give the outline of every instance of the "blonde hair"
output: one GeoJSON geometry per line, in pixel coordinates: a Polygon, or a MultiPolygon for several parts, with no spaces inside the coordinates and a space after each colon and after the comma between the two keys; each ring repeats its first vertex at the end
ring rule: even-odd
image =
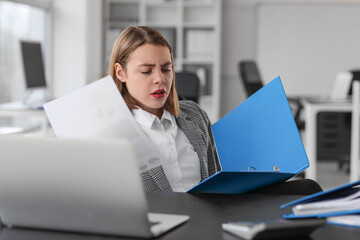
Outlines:
{"type": "Polygon", "coordinates": [[[126,103],[130,110],[138,108],[136,101],[130,94],[127,89],[125,83],[122,82],[117,78],[115,68],[115,64],[119,63],[126,72],[129,55],[139,47],[145,44],[150,44],[158,46],[164,46],[168,48],[171,56],[173,77],[172,86],[168,97],[164,105],[164,109],[176,116],[178,116],[180,110],[179,109],[178,95],[175,88],[175,79],[174,62],[173,55],[170,44],[167,41],[158,31],[152,28],[144,26],[130,26],[123,31],[119,36],[115,42],[111,54],[108,72],[113,78],[115,83],[123,97],[126,103]]]}

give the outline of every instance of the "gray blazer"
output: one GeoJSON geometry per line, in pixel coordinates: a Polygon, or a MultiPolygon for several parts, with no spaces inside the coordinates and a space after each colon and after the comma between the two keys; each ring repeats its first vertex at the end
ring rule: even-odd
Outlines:
{"type": "MultiPolygon", "coordinates": [[[[201,109],[195,102],[189,101],[180,101],[180,114],[176,120],[178,125],[183,131],[193,146],[199,157],[201,173],[201,181],[202,181],[220,170],[220,167],[217,153],[211,128],[211,124],[206,112],[201,109]]],[[[166,177],[162,166],[159,166],[140,173],[141,180],[144,190],[149,192],[160,191],[164,191],[169,192],[173,191],[166,177]]]]}

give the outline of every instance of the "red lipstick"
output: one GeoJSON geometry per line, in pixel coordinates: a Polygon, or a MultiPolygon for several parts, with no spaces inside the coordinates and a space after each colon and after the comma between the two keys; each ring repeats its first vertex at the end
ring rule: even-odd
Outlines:
{"type": "Polygon", "coordinates": [[[159,89],[155,91],[151,94],[154,98],[163,98],[165,95],[165,90],[163,89],[159,89]]]}

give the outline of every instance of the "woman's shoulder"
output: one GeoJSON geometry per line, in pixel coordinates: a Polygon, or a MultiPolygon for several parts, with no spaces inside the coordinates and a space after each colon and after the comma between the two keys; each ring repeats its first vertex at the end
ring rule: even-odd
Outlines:
{"type": "Polygon", "coordinates": [[[196,102],[189,100],[180,100],[179,103],[180,111],[186,114],[186,115],[190,115],[197,114],[204,112],[201,108],[196,102]]]}
{"type": "Polygon", "coordinates": [[[181,100],[180,102],[179,100],[180,114],[183,114],[187,116],[187,118],[193,119],[194,118],[198,119],[199,117],[200,116],[207,124],[210,123],[210,122],[209,118],[207,114],[196,102],[188,100],[181,100]]]}

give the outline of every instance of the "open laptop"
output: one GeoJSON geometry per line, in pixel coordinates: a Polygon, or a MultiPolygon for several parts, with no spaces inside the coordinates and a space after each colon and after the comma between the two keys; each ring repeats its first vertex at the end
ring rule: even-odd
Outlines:
{"type": "Polygon", "coordinates": [[[190,217],[183,215],[177,215],[148,213],[146,197],[141,185],[138,173],[137,162],[131,145],[127,142],[116,140],[76,139],[3,136],[0,140],[0,216],[2,223],[9,227],[22,227],[92,233],[122,236],[141,237],[147,238],[157,236],[187,221],[190,217]]]}

